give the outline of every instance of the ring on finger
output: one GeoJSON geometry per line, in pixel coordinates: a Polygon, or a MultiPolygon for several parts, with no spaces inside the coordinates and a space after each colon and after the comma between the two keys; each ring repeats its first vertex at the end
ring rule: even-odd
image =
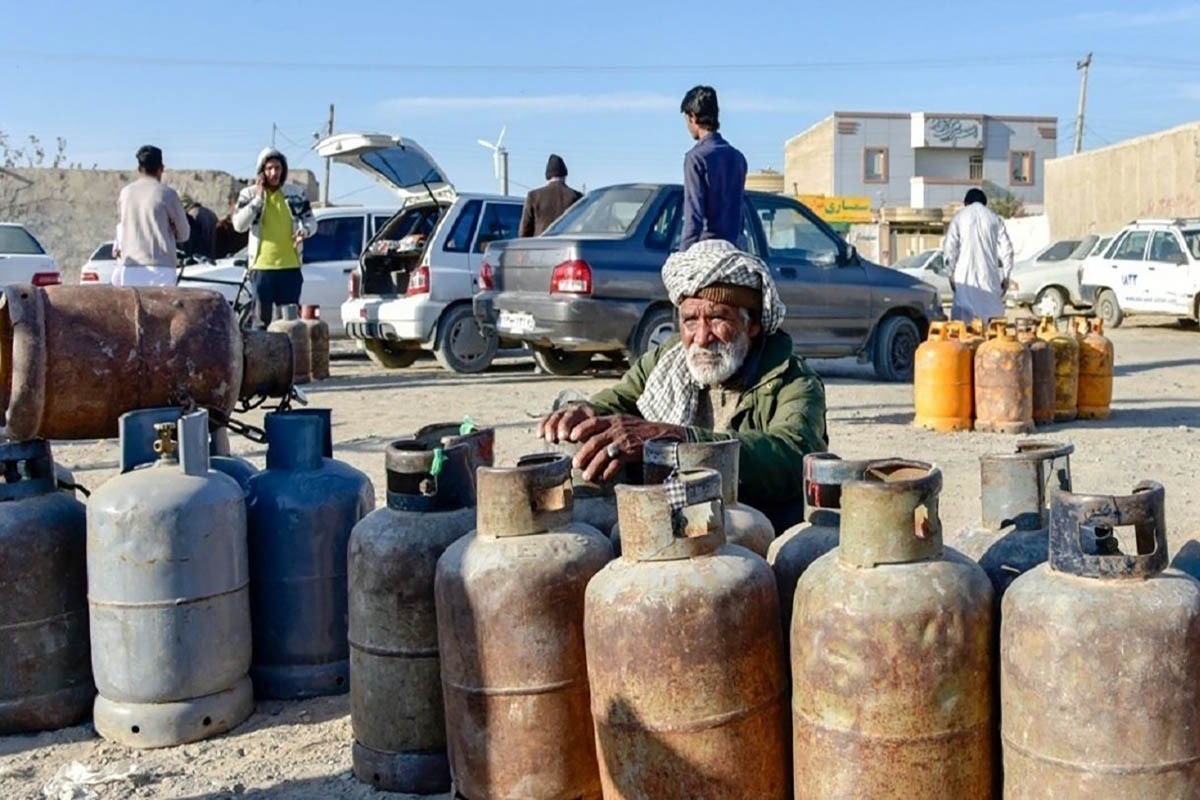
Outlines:
{"type": "Polygon", "coordinates": [[[620,454],[620,447],[615,443],[611,443],[606,447],[605,452],[608,457],[613,459],[617,458],[620,454]]]}

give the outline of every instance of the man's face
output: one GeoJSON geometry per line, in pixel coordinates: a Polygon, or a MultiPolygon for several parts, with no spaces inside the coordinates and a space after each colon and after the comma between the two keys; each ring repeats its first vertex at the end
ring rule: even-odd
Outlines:
{"type": "Polygon", "coordinates": [[[265,183],[271,188],[278,188],[281,183],[283,171],[282,164],[278,159],[272,158],[265,161],[263,173],[265,183]]]}
{"type": "Polygon", "coordinates": [[[700,383],[707,386],[718,385],[730,379],[740,368],[749,350],[750,341],[762,330],[758,322],[748,320],[748,313],[737,307],[698,298],[687,298],[680,305],[681,340],[685,350],[687,365],[693,377],[700,383]]]}
{"type": "Polygon", "coordinates": [[[699,140],[701,133],[701,128],[697,125],[695,115],[691,114],[684,114],[685,122],[689,134],[693,140],[699,140]]]}

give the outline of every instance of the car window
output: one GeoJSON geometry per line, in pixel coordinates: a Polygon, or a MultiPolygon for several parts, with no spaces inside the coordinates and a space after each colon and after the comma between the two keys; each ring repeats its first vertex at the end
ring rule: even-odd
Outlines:
{"type": "Polygon", "coordinates": [[[482,204],[478,199],[468,202],[455,220],[443,246],[443,250],[449,252],[468,252],[475,230],[482,204]]]}
{"type": "Polygon", "coordinates": [[[23,228],[18,226],[0,226],[0,253],[19,255],[43,255],[45,251],[31,234],[23,228]]]}
{"type": "Polygon", "coordinates": [[[1099,240],[1089,254],[1089,255],[1102,255],[1112,241],[1112,237],[1106,237],[1099,240]]]}
{"type": "Polygon", "coordinates": [[[379,240],[394,241],[399,241],[410,235],[426,237],[431,235],[442,212],[442,207],[430,204],[412,208],[392,217],[390,221],[378,235],[379,240]]]}
{"type": "Polygon", "coordinates": [[[945,272],[944,257],[942,253],[938,252],[933,258],[930,263],[930,269],[939,274],[945,272]]]}
{"type": "Polygon", "coordinates": [[[386,224],[391,218],[392,215],[386,215],[378,214],[373,216],[372,225],[372,235],[376,234],[383,229],[386,224]]]}
{"type": "Polygon", "coordinates": [[[832,264],[836,262],[840,247],[819,226],[783,198],[755,196],[751,199],[765,235],[769,257],[805,260],[818,264],[832,264]]]}
{"type": "Polygon", "coordinates": [[[478,228],[475,252],[482,253],[488,243],[512,239],[517,237],[522,211],[522,206],[510,203],[489,202],[484,205],[478,228]]]}
{"type": "Polygon", "coordinates": [[[1191,255],[1195,259],[1200,259],[1200,228],[1196,229],[1189,229],[1181,231],[1183,237],[1187,248],[1191,255]]]}
{"type": "Polygon", "coordinates": [[[363,216],[357,216],[324,218],[319,220],[317,232],[303,243],[303,263],[345,260],[358,260],[362,247],[365,221],[363,216]]]}
{"type": "Polygon", "coordinates": [[[910,255],[900,259],[893,263],[892,268],[902,269],[919,268],[924,265],[935,251],[927,250],[910,255]]]}
{"type": "Polygon", "coordinates": [[[676,192],[671,194],[663,205],[653,223],[647,238],[647,246],[656,249],[677,249],[680,236],[680,227],[676,225],[682,205],[682,195],[676,192]]]}
{"type": "Polygon", "coordinates": [[[1049,262],[1066,260],[1079,244],[1079,240],[1064,240],[1055,243],[1045,251],[1042,255],[1038,257],[1038,261],[1049,262]]]}
{"type": "Polygon", "coordinates": [[[1178,263],[1183,254],[1183,250],[1176,236],[1170,231],[1157,231],[1153,236],[1150,249],[1149,260],[1153,261],[1178,263]]]}
{"type": "Polygon", "coordinates": [[[113,242],[107,242],[100,245],[92,254],[88,260],[95,261],[114,260],[114,257],[112,253],[113,242]]]}
{"type": "Polygon", "coordinates": [[[1147,231],[1131,231],[1122,238],[1116,247],[1111,257],[1115,259],[1132,260],[1143,260],[1146,245],[1151,233],[1147,231]]]}
{"type": "Polygon", "coordinates": [[[746,252],[761,258],[762,255],[757,236],[755,234],[754,217],[755,213],[752,207],[746,207],[743,214],[742,241],[746,252]]]}
{"type": "Polygon", "coordinates": [[[655,194],[657,190],[651,187],[626,187],[609,188],[590,192],[547,228],[543,235],[586,234],[628,234],[640,217],[643,209],[655,194]]]}

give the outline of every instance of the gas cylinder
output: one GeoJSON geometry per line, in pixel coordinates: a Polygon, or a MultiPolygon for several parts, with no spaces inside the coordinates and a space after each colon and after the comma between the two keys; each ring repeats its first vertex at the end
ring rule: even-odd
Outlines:
{"type": "Polygon", "coordinates": [[[966,330],[962,322],[930,322],[929,337],[917,349],[914,367],[914,422],[916,426],[938,431],[970,430],[972,426],[973,383],[972,350],[965,340],[966,330]]]}
{"type": "Polygon", "coordinates": [[[1033,378],[1031,357],[1028,348],[1016,339],[1015,328],[1002,320],[995,320],[990,324],[988,341],[980,345],[975,358],[974,371],[976,430],[1000,433],[1030,433],[1033,429],[1033,378]]]}
{"type": "Polygon", "coordinates": [[[224,427],[219,427],[210,431],[210,467],[235,479],[244,490],[248,489],[250,478],[259,472],[257,467],[247,459],[232,455],[229,440],[228,429],[224,427]]]}
{"type": "Polygon", "coordinates": [[[1060,331],[1054,318],[1044,316],[1038,326],[1038,337],[1048,342],[1052,348],[1055,364],[1055,409],[1054,420],[1059,421],[1071,421],[1077,418],[1077,401],[1079,366],[1079,350],[1077,341],[1074,336],[1066,334],[1060,331]]]}
{"type": "Polygon", "coordinates": [[[271,322],[267,331],[287,334],[291,343],[293,362],[293,382],[298,385],[310,382],[312,375],[312,346],[308,326],[300,319],[298,305],[288,303],[281,308],[281,317],[271,322]]]}
{"type": "Polygon", "coordinates": [[[87,513],[87,564],[92,663],[98,692],[94,708],[94,725],[101,736],[132,747],[163,747],[201,740],[234,728],[249,716],[254,704],[247,672],[252,654],[246,543],[246,508],[243,490],[229,477],[208,467],[208,415],[203,409],[171,422],[153,424],[157,441],[147,441],[140,411],[121,416],[122,473],[97,489],[89,499],[87,513]],[[150,443],[158,458],[146,464],[150,443]]]}
{"type": "Polygon", "coordinates": [[[462,444],[468,446],[468,462],[472,483],[477,467],[484,466],[491,467],[494,463],[495,427],[478,427],[470,417],[466,417],[462,423],[444,422],[424,426],[416,432],[415,437],[429,448],[439,445],[446,449],[462,444]]]}
{"type": "Polygon", "coordinates": [[[691,800],[790,799],[785,663],[776,589],[770,568],[756,554],[725,544],[722,477],[710,469],[683,469],[665,483],[616,487],[620,519],[624,534],[624,552],[597,575],[587,587],[585,622],[588,674],[604,798],[687,798],[691,800]]]}
{"type": "Polygon", "coordinates": [[[1049,516],[1048,491],[1054,487],[1071,490],[1070,456],[1074,449],[1073,444],[1029,439],[1017,441],[1014,451],[980,456],[982,519],[978,522],[964,527],[947,537],[946,544],[979,563],[989,576],[998,600],[1016,578],[1046,560],[1049,516]]]}
{"type": "Polygon", "coordinates": [[[992,789],[992,716],[993,592],[987,576],[977,564],[943,545],[938,508],[941,471],[925,463],[881,460],[867,467],[864,478],[842,484],[842,517],[839,547],[816,561],[798,582],[791,633],[795,790],[796,798],[988,798],[992,789]]]}
{"type": "Polygon", "coordinates": [[[1109,418],[1112,393],[1114,359],[1114,352],[1112,342],[1103,335],[1103,321],[1099,318],[1080,318],[1074,320],[1079,348],[1079,370],[1077,399],[1078,417],[1084,419],[1105,419],[1109,418]]]}
{"type": "Polygon", "coordinates": [[[366,474],[332,458],[330,417],[327,408],[270,413],[264,418],[268,445],[265,470],[250,478],[248,526],[254,644],[254,657],[251,672],[257,696],[264,698],[289,699],[346,692],[349,664],[347,637],[347,544],[354,525],[374,508],[374,489],[366,474]]]}
{"type": "Polygon", "coordinates": [[[767,560],[774,570],[780,601],[781,616],[785,639],[789,635],[793,600],[798,580],[813,562],[837,546],[840,526],[841,488],[844,481],[862,479],[866,466],[873,462],[864,460],[843,460],[831,453],[810,453],[803,459],[805,501],[808,511],[806,521],[793,526],[772,542],[767,555],[767,560]]]}
{"type": "Polygon", "coordinates": [[[584,592],[589,580],[613,557],[608,539],[592,527],[572,521],[571,462],[565,455],[549,453],[521,458],[513,468],[480,468],[477,473],[478,511],[476,530],[449,546],[437,563],[435,583],[438,635],[451,771],[456,790],[468,800],[505,798],[599,798],[600,789],[589,710],[583,627],[584,592]]]}
{"type": "Polygon", "coordinates": [[[475,521],[475,493],[468,446],[431,447],[414,437],[391,442],[386,451],[387,505],[368,514],[352,530],[348,555],[351,722],[354,733],[353,766],[356,777],[380,790],[432,795],[450,790],[450,779],[438,652],[434,583],[436,564],[446,547],[470,531],[475,521]]]}
{"type": "MultiPolygon", "coordinates": [[[[643,446],[643,477],[647,484],[663,483],[678,469],[714,469],[721,475],[725,538],[728,543],[743,546],[764,558],[776,534],[769,519],[761,512],[738,501],[740,444],[736,439],[722,441],[682,443],[660,440],[649,440],[643,446]]],[[[620,524],[613,527],[611,534],[616,550],[620,552],[620,524]]]]}
{"type": "Polygon", "coordinates": [[[316,305],[304,305],[301,312],[301,318],[305,325],[309,335],[311,366],[311,377],[315,380],[322,380],[330,378],[330,333],[328,324],[320,318],[320,307],[316,305]]]}
{"type": "Polygon", "coordinates": [[[13,440],[111,438],[117,436],[119,415],[139,408],[173,405],[189,400],[201,406],[229,412],[239,398],[253,395],[258,387],[275,390],[280,397],[290,388],[290,375],[279,392],[280,379],[271,365],[260,363],[262,348],[243,348],[243,338],[229,304],[217,292],[176,287],[50,286],[7,285],[0,290],[0,394],[0,418],[5,436],[13,440]],[[245,385],[244,376],[254,375],[254,385],[245,385]]]}
{"type": "Polygon", "coordinates": [[[1018,320],[1017,339],[1028,347],[1032,365],[1032,379],[1033,420],[1036,425],[1047,424],[1054,421],[1055,403],[1055,367],[1054,354],[1049,343],[1038,337],[1036,320],[1018,320]]]}
{"type": "Polygon", "coordinates": [[[5,472],[0,487],[0,622],[0,735],[55,729],[75,724],[87,717],[95,695],[90,668],[87,600],[85,507],[68,492],[59,491],[49,442],[42,440],[26,442],[0,442],[0,464],[5,472]]]}
{"type": "Polygon", "coordinates": [[[1006,798],[1195,798],[1200,794],[1200,684],[1193,677],[1200,673],[1200,583],[1167,566],[1168,550],[1164,519],[1164,489],[1159,483],[1142,482],[1127,496],[1073,494],[1057,488],[1050,493],[1049,561],[1017,579],[1004,595],[1001,640],[1002,732],[1006,798]],[[1133,533],[1135,542],[1122,540],[1117,531],[1133,533]]]}

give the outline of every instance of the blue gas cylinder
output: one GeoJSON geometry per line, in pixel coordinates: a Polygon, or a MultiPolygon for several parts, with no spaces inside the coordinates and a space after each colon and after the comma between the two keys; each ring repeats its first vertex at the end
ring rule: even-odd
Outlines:
{"type": "Polygon", "coordinates": [[[364,473],[332,458],[330,414],[326,409],[304,410],[269,413],[264,420],[268,442],[266,469],[249,479],[248,519],[254,649],[251,673],[257,697],[290,699],[347,692],[349,687],[347,546],[354,524],[374,508],[374,488],[364,473]]]}

